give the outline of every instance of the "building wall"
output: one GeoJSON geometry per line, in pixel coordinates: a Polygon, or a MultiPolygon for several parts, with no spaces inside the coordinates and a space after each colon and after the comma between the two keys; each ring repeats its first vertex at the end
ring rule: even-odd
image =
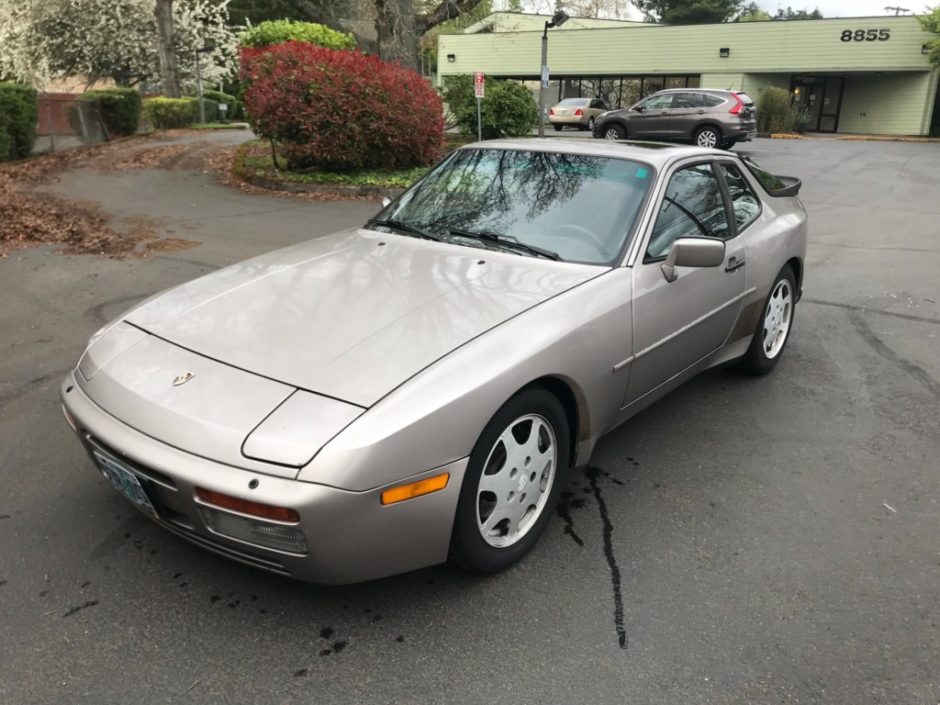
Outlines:
{"type": "Polygon", "coordinates": [[[839,133],[867,133],[909,135],[928,135],[937,81],[937,72],[932,72],[872,75],[850,75],[846,81],[838,128],[839,133]]]}
{"type": "MultiPolygon", "coordinates": [[[[921,53],[921,45],[931,37],[922,30],[915,16],[717,24],[684,26],[629,25],[624,28],[562,29],[549,31],[549,64],[554,75],[683,74],[687,73],[720,74],[931,70],[926,55],[921,53]],[[887,29],[891,37],[886,41],[840,41],[843,31],[887,29]],[[730,57],[720,58],[719,48],[730,48],[730,57]]],[[[439,64],[439,76],[483,71],[491,75],[514,76],[538,76],[540,69],[540,31],[498,33],[440,35],[439,56],[454,55],[454,61],[442,60],[439,64]]]]}

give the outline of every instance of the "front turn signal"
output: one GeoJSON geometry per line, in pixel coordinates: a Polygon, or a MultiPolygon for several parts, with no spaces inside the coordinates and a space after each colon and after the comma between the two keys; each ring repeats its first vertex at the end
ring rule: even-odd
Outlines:
{"type": "Polygon", "coordinates": [[[411,483],[394,487],[383,491],[381,494],[381,504],[388,505],[400,502],[416,497],[432,493],[443,489],[447,486],[449,479],[449,473],[443,473],[438,475],[411,483]]]}

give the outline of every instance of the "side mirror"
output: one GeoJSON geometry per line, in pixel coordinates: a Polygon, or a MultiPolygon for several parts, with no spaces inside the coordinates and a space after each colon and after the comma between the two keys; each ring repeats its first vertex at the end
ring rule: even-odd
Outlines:
{"type": "Polygon", "coordinates": [[[387,196],[382,198],[382,207],[384,208],[389,206],[392,202],[387,196]]]}
{"type": "Polygon", "coordinates": [[[723,263],[725,255],[725,241],[718,239],[701,237],[703,238],[680,238],[675,241],[667,256],[666,261],[660,266],[667,281],[672,282],[678,278],[677,267],[716,267],[723,263]]]}
{"type": "Polygon", "coordinates": [[[635,112],[641,113],[645,112],[646,108],[641,105],[639,105],[632,108],[635,112]]]}

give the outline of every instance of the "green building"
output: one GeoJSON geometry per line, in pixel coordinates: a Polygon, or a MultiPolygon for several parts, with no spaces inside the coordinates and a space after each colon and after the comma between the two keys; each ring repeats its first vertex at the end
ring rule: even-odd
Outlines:
{"type": "MultiPolygon", "coordinates": [[[[934,114],[933,134],[939,126],[938,71],[929,64],[925,43],[932,37],[923,31],[915,17],[884,16],[796,21],[774,21],[676,26],[609,20],[572,19],[560,27],[549,30],[550,104],[564,97],[599,97],[612,107],[624,107],[659,89],[697,86],[743,90],[755,97],[764,86],[788,88],[797,103],[806,107],[810,117],[809,131],[896,135],[929,135],[934,114]]],[[[481,71],[489,76],[524,80],[537,92],[540,69],[540,42],[546,16],[496,13],[460,33],[439,37],[438,82],[446,76],[481,71]]]]}

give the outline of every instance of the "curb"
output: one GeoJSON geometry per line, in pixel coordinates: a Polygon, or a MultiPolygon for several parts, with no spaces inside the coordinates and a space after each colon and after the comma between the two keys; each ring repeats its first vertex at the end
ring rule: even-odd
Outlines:
{"type": "Polygon", "coordinates": [[[393,187],[369,186],[359,186],[335,184],[296,183],[279,181],[249,174],[240,174],[233,172],[236,177],[254,186],[268,190],[292,193],[308,193],[327,196],[345,196],[349,198],[373,198],[377,200],[386,197],[393,199],[404,193],[405,189],[393,187]]]}

